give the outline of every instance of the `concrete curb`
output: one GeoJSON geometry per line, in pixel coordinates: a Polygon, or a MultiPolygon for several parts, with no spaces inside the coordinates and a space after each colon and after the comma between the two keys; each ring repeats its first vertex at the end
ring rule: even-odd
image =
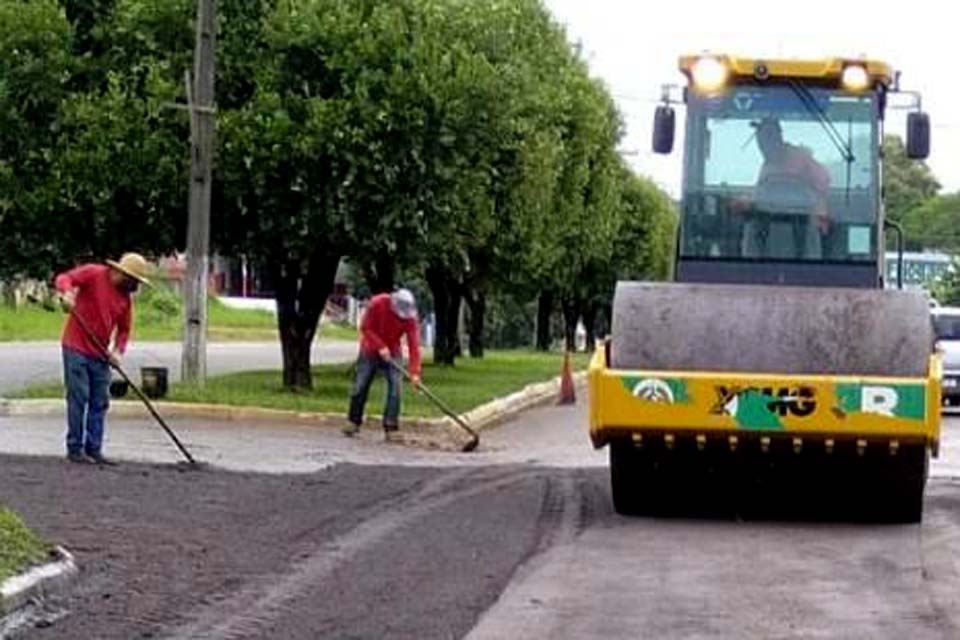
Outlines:
{"type": "Polygon", "coordinates": [[[0,584],[0,620],[36,599],[60,593],[78,576],[78,570],[73,557],[65,548],[58,546],[54,550],[57,560],[33,568],[24,573],[7,579],[0,584]]]}
{"type": "MultiPolygon", "coordinates": [[[[220,421],[262,421],[284,424],[299,424],[331,428],[341,428],[345,422],[342,414],[316,413],[253,407],[167,402],[155,402],[158,411],[166,418],[197,418],[220,421]]],[[[548,381],[531,384],[516,392],[483,404],[460,416],[474,430],[481,431],[494,427],[522,412],[546,402],[559,394],[560,376],[548,381]]],[[[402,442],[443,448],[452,447],[463,438],[463,432],[449,417],[437,418],[411,418],[402,420],[400,432],[402,442]]],[[[0,416],[62,416],[65,409],[64,399],[0,399],[0,416]]],[[[110,415],[117,418],[149,418],[149,413],[140,401],[111,400],[110,415]]],[[[364,428],[380,428],[379,418],[369,417],[366,421],[364,428]]],[[[586,370],[572,374],[575,382],[580,383],[586,379],[586,370]]]]}
{"type": "MultiPolygon", "coordinates": [[[[558,376],[552,380],[528,385],[519,391],[504,397],[498,398],[478,407],[460,416],[475,430],[481,431],[495,427],[522,412],[540,405],[544,404],[558,396],[562,379],[558,376]]],[[[572,374],[574,383],[579,385],[586,380],[587,371],[572,374]]],[[[447,417],[445,420],[452,423],[447,417]]]]}
{"type": "MultiPolygon", "coordinates": [[[[528,385],[515,393],[487,402],[460,416],[474,431],[481,432],[491,429],[511,419],[522,412],[547,403],[558,396],[560,387],[560,376],[552,380],[528,385]]],[[[449,417],[428,420],[424,420],[417,424],[406,422],[401,426],[401,443],[417,446],[455,451],[459,451],[468,435],[449,417]]],[[[587,371],[573,374],[574,383],[578,385],[586,380],[587,371]]]]}

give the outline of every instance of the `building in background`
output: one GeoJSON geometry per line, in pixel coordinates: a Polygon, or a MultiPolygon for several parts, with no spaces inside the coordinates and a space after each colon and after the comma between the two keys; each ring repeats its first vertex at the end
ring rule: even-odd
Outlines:
{"type": "MultiPolygon", "coordinates": [[[[211,260],[208,286],[210,295],[218,296],[226,305],[236,308],[261,309],[275,311],[275,292],[269,272],[266,268],[243,257],[238,258],[215,256],[211,260]]],[[[349,291],[350,266],[341,260],[335,279],[334,286],[324,312],[324,320],[342,324],[356,324],[357,313],[356,304],[349,291]]],[[[179,254],[158,261],[161,277],[178,294],[182,293],[186,267],[185,255],[179,254]]]]}

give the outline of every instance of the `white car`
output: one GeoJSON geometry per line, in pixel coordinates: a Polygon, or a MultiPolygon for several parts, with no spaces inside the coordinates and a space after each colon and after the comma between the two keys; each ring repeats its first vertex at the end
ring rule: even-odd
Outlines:
{"type": "Polygon", "coordinates": [[[942,397],[945,404],[951,405],[960,403],[960,307],[936,307],[931,309],[931,315],[936,343],[936,348],[942,353],[944,368],[942,388],[942,397]]]}

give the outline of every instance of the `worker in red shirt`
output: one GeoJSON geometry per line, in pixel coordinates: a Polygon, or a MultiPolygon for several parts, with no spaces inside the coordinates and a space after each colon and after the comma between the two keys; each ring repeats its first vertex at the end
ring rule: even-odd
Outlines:
{"type": "MultiPolygon", "coordinates": [[[[826,168],[815,159],[808,149],[785,142],[780,123],[776,118],[768,117],[750,124],[756,129],[756,140],[763,159],[757,181],[756,192],[760,193],[769,188],[788,189],[788,195],[800,199],[809,198],[809,215],[805,221],[798,220],[794,235],[796,258],[820,258],[822,254],[822,245],[830,229],[828,203],[830,176],[826,168]]],[[[733,213],[743,213],[750,208],[757,196],[751,198],[736,198],[732,204],[733,213]]],[[[760,229],[769,229],[768,221],[761,223],[760,229]]]]}
{"type": "Polygon", "coordinates": [[[809,150],[784,142],[779,121],[772,118],[765,118],[756,124],[758,145],[764,160],[758,179],[758,185],[781,179],[793,179],[803,184],[813,193],[815,200],[812,212],[818,227],[825,233],[828,229],[828,216],[827,201],[830,183],[829,173],[821,164],[816,161],[809,150]]]}
{"type": "Polygon", "coordinates": [[[109,405],[110,364],[117,364],[125,351],[131,330],[132,304],[131,296],[141,284],[149,284],[147,263],[140,254],[126,253],[119,262],[108,260],[106,265],[96,264],[81,265],[56,277],[55,284],[63,306],[69,313],[62,337],[62,347],[67,405],[67,457],[70,462],[81,463],[114,464],[102,455],[105,414],[109,405]],[[104,353],[100,345],[105,345],[109,353],[104,353]]]}
{"type": "Polygon", "coordinates": [[[383,417],[384,436],[389,440],[398,429],[401,395],[401,378],[398,370],[390,365],[390,360],[401,358],[401,337],[406,336],[409,359],[409,368],[414,386],[418,386],[420,381],[421,363],[419,332],[416,304],[413,294],[408,289],[400,289],[390,294],[380,294],[372,297],[360,325],[360,344],[356,370],[356,379],[351,395],[348,419],[351,423],[342,430],[346,436],[353,436],[359,431],[370,386],[377,371],[382,371],[387,380],[387,395],[383,417]]]}

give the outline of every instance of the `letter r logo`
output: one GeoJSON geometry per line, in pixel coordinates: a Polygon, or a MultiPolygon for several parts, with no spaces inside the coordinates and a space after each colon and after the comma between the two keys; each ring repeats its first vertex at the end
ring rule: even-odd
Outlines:
{"type": "Polygon", "coordinates": [[[899,401],[899,397],[897,393],[896,389],[890,387],[872,386],[865,386],[862,388],[861,405],[861,410],[866,413],[872,413],[894,417],[894,413],[899,401]]]}

